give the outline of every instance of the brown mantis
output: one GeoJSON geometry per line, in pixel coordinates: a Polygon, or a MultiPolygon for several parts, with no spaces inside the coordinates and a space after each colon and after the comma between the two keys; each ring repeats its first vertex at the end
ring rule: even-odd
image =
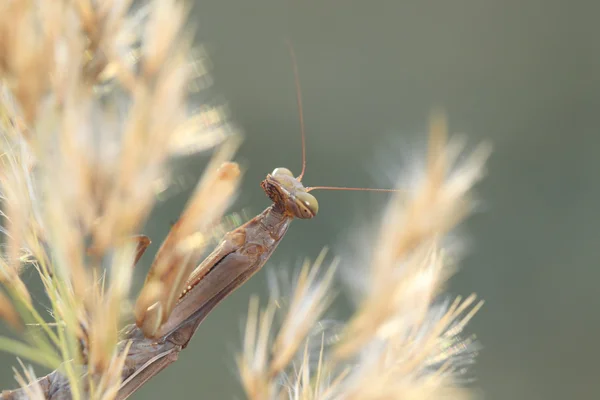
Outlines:
{"type": "MultiPolygon", "coordinates": [[[[159,283],[170,292],[165,302],[139,302],[136,306],[136,324],[124,328],[120,349],[128,354],[122,372],[123,381],[117,399],[126,399],[150,379],[176,360],[180,351],[187,346],[199,325],[215,306],[262,268],[285,235],[293,219],[311,219],[318,213],[318,201],[309,191],[317,189],[342,190],[362,190],[392,192],[397,190],[330,187],[305,187],[302,182],[306,167],[306,149],[300,85],[294,52],[290,46],[296,89],[302,139],[302,172],[296,178],[288,168],[277,168],[262,181],[261,186],[273,203],[264,211],[241,226],[227,233],[215,249],[187,277],[182,277],[183,272],[178,272],[175,278],[170,277],[159,283]]],[[[69,382],[56,371],[37,381],[48,399],[70,398],[69,382]]],[[[168,250],[176,240],[180,222],[174,224],[156,257],[152,267],[156,269],[157,260],[166,261],[160,266],[163,270],[178,270],[174,266],[182,263],[188,265],[196,262],[194,258],[184,259],[161,257],[162,249],[168,250]]],[[[140,235],[133,238],[137,246],[133,263],[138,261],[150,243],[148,237],[140,235]]],[[[216,172],[226,179],[231,176],[237,177],[239,170],[236,163],[226,163],[216,172]]],[[[17,399],[28,398],[22,390],[2,392],[0,399],[17,399]]],[[[166,275],[153,271],[159,280],[166,275]]],[[[178,271],[187,271],[184,267],[178,271]]],[[[152,268],[149,277],[153,274],[152,268]]]]}
{"type": "Polygon", "coordinates": [[[143,319],[138,319],[136,328],[131,328],[126,336],[134,341],[128,359],[132,373],[127,373],[119,394],[119,399],[125,399],[148,380],[177,359],[178,352],[186,347],[199,325],[217,304],[262,268],[285,235],[293,219],[311,219],[318,213],[318,200],[308,192],[315,189],[348,190],[365,190],[391,192],[396,190],[329,187],[305,187],[301,181],[306,169],[306,152],[302,104],[299,77],[293,49],[289,46],[293,65],[302,138],[302,170],[300,175],[296,178],[288,168],[277,168],[262,181],[261,186],[273,203],[261,213],[243,225],[226,234],[218,246],[190,275],[169,317],[164,324],[146,324],[143,319]]]}

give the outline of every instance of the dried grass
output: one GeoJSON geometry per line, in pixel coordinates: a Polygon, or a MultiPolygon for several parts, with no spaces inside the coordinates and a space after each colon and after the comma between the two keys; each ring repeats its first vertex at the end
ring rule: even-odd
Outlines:
{"type": "MultiPolygon", "coordinates": [[[[150,350],[185,287],[185,282],[217,230],[220,219],[236,193],[240,175],[238,164],[230,162],[238,143],[220,108],[208,106],[191,115],[188,94],[194,74],[205,74],[206,68],[189,60],[191,32],[183,25],[187,9],[178,0],[156,0],[135,9],[130,1],[90,1],[10,0],[0,3],[0,182],[3,245],[0,252],[0,317],[19,334],[19,338],[0,337],[0,349],[56,371],[37,381],[32,368],[21,363],[23,373],[14,371],[21,390],[2,392],[1,399],[30,398],[116,399],[132,357],[150,350]],[[139,233],[156,201],[156,189],[169,179],[168,160],[176,155],[218,148],[181,217],[161,246],[135,305],[131,301],[133,266],[150,241],[139,233]],[[49,315],[39,313],[20,275],[28,267],[36,268],[50,302],[49,315]],[[122,326],[134,315],[143,339],[121,341],[122,326]]],[[[358,306],[351,319],[332,328],[322,320],[332,300],[335,266],[323,267],[324,253],[313,265],[305,264],[295,283],[280,326],[275,329],[276,298],[260,311],[258,299],[251,300],[242,353],[237,358],[243,386],[249,399],[395,399],[466,398],[469,394],[455,377],[472,358],[472,342],[459,334],[481,305],[474,295],[445,304],[439,301],[445,282],[454,269],[445,254],[443,238],[472,210],[471,188],[481,176],[488,149],[482,146],[456,168],[459,147],[446,139],[445,121],[438,115],[433,121],[426,174],[417,186],[390,201],[370,262],[357,280],[365,283],[357,297],[358,306]]],[[[170,349],[159,356],[169,357],[175,350],[170,349]]]]}
{"type": "MultiPolygon", "coordinates": [[[[166,297],[158,299],[163,313],[143,322],[148,325],[165,322],[186,278],[205,246],[198,234],[208,236],[236,192],[239,168],[233,163],[217,168],[231,158],[236,148],[233,132],[228,133],[219,108],[206,108],[191,116],[187,93],[194,74],[205,70],[189,63],[191,32],[183,25],[187,10],[180,0],[160,0],[134,8],[131,1],[8,1],[0,4],[0,123],[2,160],[0,171],[5,245],[0,256],[0,279],[11,299],[0,292],[0,314],[13,328],[24,330],[23,340],[2,338],[0,347],[58,371],[72,398],[114,399],[120,387],[128,347],[119,344],[119,332],[133,311],[130,302],[133,265],[147,243],[138,234],[156,200],[156,186],[169,179],[168,162],[185,145],[198,151],[220,147],[182,218],[173,244],[178,260],[188,260],[185,268],[172,268],[167,273],[177,278],[164,278],[165,271],[151,272],[137,309],[153,308],[158,300],[147,296],[157,286],[166,297]],[[30,295],[19,274],[28,265],[37,269],[51,304],[51,324],[33,307],[30,295]]],[[[29,382],[34,376],[26,372],[19,382],[29,382]]]]}
{"type": "MultiPolygon", "coordinates": [[[[472,339],[460,337],[464,327],[483,304],[473,295],[446,303],[441,300],[444,284],[455,269],[443,250],[444,237],[473,210],[472,186],[482,177],[484,163],[490,149],[482,145],[457,166],[458,148],[454,142],[448,142],[445,121],[442,115],[435,115],[432,119],[427,168],[422,178],[414,187],[397,194],[389,203],[368,265],[353,274],[352,281],[362,283],[362,287],[354,293],[358,306],[349,321],[322,325],[332,327],[320,330],[321,336],[309,335],[310,329],[314,329],[329,303],[323,299],[316,300],[313,293],[327,293],[332,285],[330,268],[322,281],[311,281],[312,291],[305,288],[301,278],[292,299],[292,307],[284,311],[282,326],[274,327],[274,314],[281,299],[274,298],[261,313],[257,300],[251,302],[244,342],[244,349],[238,360],[242,383],[248,398],[253,399],[416,399],[465,399],[470,397],[470,391],[461,386],[460,373],[472,362],[475,348],[472,339]],[[283,347],[279,341],[282,334],[295,331],[294,340],[283,347]],[[271,342],[272,330],[276,331],[277,339],[271,342]]],[[[314,276],[320,265],[319,261],[311,272],[304,270],[301,276],[314,276]]]]}

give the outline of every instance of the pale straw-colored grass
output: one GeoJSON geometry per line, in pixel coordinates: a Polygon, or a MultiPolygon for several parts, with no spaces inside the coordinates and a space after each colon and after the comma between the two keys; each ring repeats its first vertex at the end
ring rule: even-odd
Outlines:
{"type": "MultiPolygon", "coordinates": [[[[191,83],[203,69],[190,62],[192,32],[183,26],[187,10],[181,1],[161,0],[132,8],[132,1],[22,1],[10,0],[0,3],[0,190],[2,197],[4,247],[0,256],[0,279],[6,292],[0,292],[0,315],[14,329],[20,331],[20,339],[0,338],[0,348],[57,371],[72,398],[114,399],[120,387],[128,346],[120,344],[119,330],[132,315],[131,295],[133,266],[141,247],[148,245],[145,237],[138,236],[156,200],[156,188],[169,179],[168,160],[190,148],[198,151],[220,147],[183,214],[176,237],[169,239],[170,256],[161,250],[160,256],[189,261],[172,265],[169,271],[153,270],[142,293],[140,309],[163,307],[163,312],[147,325],[166,319],[191,267],[195,266],[214,228],[236,191],[240,170],[234,163],[218,168],[232,157],[236,148],[233,131],[228,132],[220,109],[207,107],[193,114],[188,94],[191,83]],[[31,296],[20,278],[21,271],[29,266],[37,269],[50,303],[50,315],[40,314],[32,304],[31,296]]],[[[32,385],[25,390],[30,398],[40,391],[49,397],[49,389],[32,385]]],[[[28,366],[18,382],[24,386],[35,378],[28,366]]]]}
{"type": "MultiPolygon", "coordinates": [[[[426,169],[414,187],[405,188],[394,196],[385,211],[379,233],[374,242],[370,263],[353,272],[352,282],[361,282],[361,287],[353,292],[358,305],[350,320],[331,325],[336,329],[321,331],[321,336],[316,338],[309,334],[330,304],[322,298],[316,305],[314,293],[328,293],[332,285],[330,269],[323,280],[311,280],[308,284],[301,279],[292,297],[292,306],[283,311],[283,322],[277,326],[273,323],[280,299],[275,298],[260,312],[257,300],[251,303],[242,351],[238,361],[242,384],[248,397],[253,400],[290,398],[306,400],[319,399],[467,399],[472,393],[462,386],[461,374],[472,361],[476,349],[470,337],[462,337],[463,328],[483,304],[473,295],[444,302],[442,292],[445,283],[456,267],[445,254],[444,239],[473,209],[472,187],[482,177],[489,146],[480,146],[461,162],[456,163],[460,150],[456,142],[448,142],[445,118],[440,114],[435,114],[432,119],[426,169]],[[298,333],[282,347],[279,339],[283,333],[291,331],[298,333]]],[[[319,261],[310,272],[303,270],[302,275],[314,276],[321,266],[319,261]]]]}

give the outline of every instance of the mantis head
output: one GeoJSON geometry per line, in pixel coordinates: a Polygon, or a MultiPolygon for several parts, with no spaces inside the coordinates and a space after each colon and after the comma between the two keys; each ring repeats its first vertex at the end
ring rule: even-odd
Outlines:
{"type": "Polygon", "coordinates": [[[271,200],[288,214],[296,218],[303,219],[312,219],[317,213],[319,208],[317,199],[309,193],[299,180],[295,177],[289,169],[285,168],[277,168],[270,174],[266,178],[261,184],[264,191],[271,200]]]}

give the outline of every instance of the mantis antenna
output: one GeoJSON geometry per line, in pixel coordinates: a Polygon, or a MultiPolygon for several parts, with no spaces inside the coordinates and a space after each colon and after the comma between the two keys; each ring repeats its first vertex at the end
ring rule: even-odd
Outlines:
{"type": "Polygon", "coordinates": [[[303,113],[302,98],[301,87],[300,82],[295,53],[292,45],[290,41],[286,38],[286,43],[288,47],[292,64],[293,69],[297,103],[301,133],[302,149],[302,169],[300,175],[296,179],[299,181],[301,181],[304,175],[306,168],[306,146],[305,131],[303,113]]]}
{"type": "MultiPolygon", "coordinates": [[[[301,181],[306,171],[306,138],[303,111],[303,107],[301,87],[295,52],[291,40],[287,39],[285,41],[289,52],[292,64],[294,76],[294,80],[296,92],[296,96],[301,134],[302,152],[302,169],[300,175],[295,179],[301,181]]],[[[345,187],[320,186],[313,187],[307,187],[305,191],[309,192],[313,190],[328,190],[351,191],[389,192],[403,192],[402,190],[396,189],[365,188],[345,187]]]]}

